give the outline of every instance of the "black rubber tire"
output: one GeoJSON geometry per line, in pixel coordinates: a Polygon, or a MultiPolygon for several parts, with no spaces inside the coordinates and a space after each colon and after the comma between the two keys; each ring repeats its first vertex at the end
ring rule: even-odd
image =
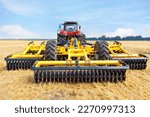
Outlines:
{"type": "Polygon", "coordinates": [[[109,46],[109,43],[106,41],[99,40],[101,41],[98,42],[103,43],[107,46],[109,46]]]}
{"type": "Polygon", "coordinates": [[[85,42],[85,38],[86,38],[85,34],[80,34],[82,35],[77,35],[77,39],[82,42],[85,42]]]}
{"type": "Polygon", "coordinates": [[[109,44],[109,43],[105,41],[102,41],[108,48],[109,44]]]}
{"type": "Polygon", "coordinates": [[[96,47],[94,47],[96,52],[98,53],[96,55],[98,56],[94,59],[101,60],[111,60],[112,58],[109,53],[108,44],[106,41],[96,41],[95,46],[96,47]]]}
{"type": "Polygon", "coordinates": [[[48,42],[47,40],[46,47],[46,51],[45,55],[46,53],[45,58],[47,60],[57,60],[57,56],[56,53],[57,49],[57,45],[56,41],[52,40],[52,42],[50,39],[48,42]]]}
{"type": "Polygon", "coordinates": [[[57,34],[57,41],[58,43],[66,41],[66,37],[64,36],[59,35],[61,34],[57,34]]]}

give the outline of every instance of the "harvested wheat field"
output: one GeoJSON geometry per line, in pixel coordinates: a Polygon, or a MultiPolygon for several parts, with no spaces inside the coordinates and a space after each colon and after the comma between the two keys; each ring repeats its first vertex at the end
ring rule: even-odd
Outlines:
{"type": "MultiPolygon", "coordinates": [[[[28,42],[29,41],[0,41],[0,98],[1,100],[5,100],[14,99],[12,100],[21,99],[34,99],[39,100],[44,99],[51,100],[72,99],[78,100],[82,99],[99,100],[124,100],[131,99],[129,100],[136,99],[134,100],[145,99],[150,99],[150,61],[148,61],[148,66],[146,70],[140,70],[142,71],[134,70],[133,71],[129,70],[127,72],[127,78],[125,82],[121,83],[104,83],[76,84],[55,83],[41,84],[37,84],[33,83],[33,70],[6,71],[4,57],[12,53],[23,51],[28,42]]],[[[148,55],[150,58],[150,42],[146,41],[126,41],[122,42],[125,48],[131,52],[136,53],[142,53],[148,55]]]]}

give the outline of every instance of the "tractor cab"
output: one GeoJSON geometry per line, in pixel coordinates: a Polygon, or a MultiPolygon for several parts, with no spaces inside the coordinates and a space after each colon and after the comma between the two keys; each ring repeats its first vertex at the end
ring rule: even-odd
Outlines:
{"type": "Polygon", "coordinates": [[[64,23],[59,25],[59,29],[57,33],[57,41],[60,42],[64,42],[65,40],[69,40],[73,37],[76,37],[78,40],[83,41],[85,40],[85,35],[80,31],[81,27],[77,22],[73,21],[65,21],[64,23]]]}
{"type": "Polygon", "coordinates": [[[77,24],[79,23],[75,22],[66,22],[68,21],[64,22],[64,23],[59,25],[59,30],[61,30],[69,32],[75,32],[80,30],[81,26],[77,24]]]}

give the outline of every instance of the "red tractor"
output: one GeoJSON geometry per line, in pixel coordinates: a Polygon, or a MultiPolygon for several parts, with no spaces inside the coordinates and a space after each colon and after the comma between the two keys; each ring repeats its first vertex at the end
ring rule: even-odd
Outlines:
{"type": "Polygon", "coordinates": [[[81,27],[77,22],[69,21],[65,21],[64,23],[59,25],[59,29],[57,35],[57,41],[60,42],[64,42],[72,38],[72,37],[76,37],[79,41],[84,41],[85,39],[85,34],[84,34],[80,31],[81,27]]]}

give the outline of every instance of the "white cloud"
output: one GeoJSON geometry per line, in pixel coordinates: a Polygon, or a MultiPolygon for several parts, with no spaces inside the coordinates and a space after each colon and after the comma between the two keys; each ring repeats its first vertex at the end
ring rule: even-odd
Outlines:
{"type": "Polygon", "coordinates": [[[32,5],[31,7],[31,5],[26,3],[25,1],[17,0],[0,0],[0,3],[2,6],[3,7],[9,11],[13,12],[14,13],[24,15],[33,16],[34,14],[38,15],[36,14],[42,14],[43,13],[40,8],[39,10],[37,6],[36,7],[32,5]]]}
{"type": "Polygon", "coordinates": [[[135,31],[134,29],[130,28],[119,28],[117,29],[113,32],[109,32],[102,34],[105,35],[108,37],[112,37],[119,36],[123,37],[128,36],[133,36],[138,35],[135,31]]]}
{"type": "Polygon", "coordinates": [[[29,31],[21,26],[19,25],[3,25],[1,26],[0,27],[0,38],[39,38],[39,35],[33,32],[29,31]]]}
{"type": "Polygon", "coordinates": [[[29,12],[29,9],[25,7],[22,5],[16,4],[18,3],[14,0],[0,0],[0,2],[3,6],[5,8],[8,10],[18,14],[25,14],[29,12]]]}
{"type": "Polygon", "coordinates": [[[103,34],[101,29],[101,31],[99,30],[100,31],[96,30],[91,33],[92,32],[88,33],[87,31],[87,37],[99,37],[103,35],[105,35],[107,37],[113,37],[118,36],[122,37],[129,36],[135,36],[140,35],[136,32],[139,32],[131,28],[117,28],[115,31],[111,32],[103,32],[103,34]]]}

